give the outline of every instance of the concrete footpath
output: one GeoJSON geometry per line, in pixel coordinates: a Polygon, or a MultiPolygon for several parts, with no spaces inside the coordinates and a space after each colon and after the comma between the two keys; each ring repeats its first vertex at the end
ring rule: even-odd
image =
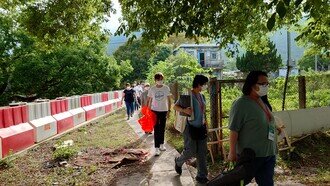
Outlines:
{"type": "MultiPolygon", "coordinates": [[[[141,129],[140,125],[137,121],[138,117],[137,111],[132,118],[128,120],[128,124],[130,125],[140,138],[147,146],[150,152],[148,157],[148,161],[152,164],[150,171],[149,176],[139,183],[139,185],[158,186],[182,186],[195,185],[194,181],[185,163],[182,168],[183,171],[181,176],[176,173],[174,169],[174,158],[180,155],[177,150],[165,142],[166,151],[162,151],[162,154],[159,156],[155,156],[154,142],[154,138],[153,134],[148,135],[141,129]]],[[[119,182],[118,185],[122,185],[119,182]]]]}

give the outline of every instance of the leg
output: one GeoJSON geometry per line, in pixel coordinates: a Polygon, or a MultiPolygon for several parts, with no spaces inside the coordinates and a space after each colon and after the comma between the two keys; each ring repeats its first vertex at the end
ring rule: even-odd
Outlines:
{"type": "Polygon", "coordinates": [[[130,103],[126,101],[125,100],[126,110],[128,118],[130,117],[130,103]]]}
{"type": "Polygon", "coordinates": [[[160,113],[155,111],[153,111],[156,115],[157,119],[156,117],[156,121],[154,129],[154,142],[155,148],[159,148],[160,146],[160,123],[159,125],[160,121],[159,123],[160,119],[160,113]]]}
{"type": "Polygon", "coordinates": [[[175,163],[180,167],[188,160],[193,157],[196,156],[197,144],[195,140],[193,140],[190,138],[188,126],[187,125],[183,133],[184,139],[184,149],[179,157],[177,158],[175,163]]]}
{"type": "Polygon", "coordinates": [[[263,159],[263,163],[259,168],[256,173],[255,176],[256,181],[259,186],[273,186],[274,184],[274,179],[273,181],[274,174],[274,170],[276,161],[276,157],[274,156],[269,156],[264,158],[263,159]]]}
{"type": "Polygon", "coordinates": [[[204,140],[197,140],[197,168],[198,172],[197,173],[197,177],[203,178],[207,178],[208,173],[207,168],[207,139],[202,139],[204,140]]]}
{"type": "Polygon", "coordinates": [[[133,108],[133,102],[130,102],[130,115],[131,117],[134,111],[133,108]]]}
{"type": "Polygon", "coordinates": [[[161,112],[159,117],[160,117],[159,123],[160,127],[160,129],[159,127],[160,131],[159,140],[160,144],[164,144],[164,138],[165,132],[166,120],[167,112],[161,112]]]}

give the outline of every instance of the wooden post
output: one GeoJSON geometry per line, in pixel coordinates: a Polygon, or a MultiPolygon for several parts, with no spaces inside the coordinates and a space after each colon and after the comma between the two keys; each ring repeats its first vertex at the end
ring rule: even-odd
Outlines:
{"type": "Polygon", "coordinates": [[[305,76],[299,76],[298,79],[299,96],[299,108],[302,109],[306,108],[306,83],[305,76]]]}
{"type": "MultiPolygon", "coordinates": [[[[220,127],[224,126],[222,124],[223,120],[222,105],[222,94],[221,89],[223,84],[220,82],[218,82],[219,90],[219,109],[218,113],[219,117],[219,127],[220,127]]],[[[222,144],[218,147],[220,150],[220,154],[222,159],[225,159],[223,149],[223,143],[220,143],[222,144]]],[[[223,130],[220,130],[219,136],[221,141],[223,138],[223,130]]]]}
{"type": "Polygon", "coordinates": [[[178,89],[179,87],[178,86],[178,82],[177,82],[170,84],[170,89],[173,96],[172,98],[174,99],[174,103],[177,101],[179,97],[179,93],[178,89]]]}
{"type": "MultiPolygon", "coordinates": [[[[218,95],[219,87],[219,83],[217,79],[216,78],[212,78],[210,81],[210,105],[211,127],[214,128],[218,128],[219,126],[219,114],[218,103],[219,99],[218,95]]],[[[213,157],[215,157],[219,155],[219,150],[217,145],[213,145],[212,151],[213,157]]],[[[214,134],[213,133],[211,137],[212,141],[216,141],[217,139],[216,135],[214,134]]]]}

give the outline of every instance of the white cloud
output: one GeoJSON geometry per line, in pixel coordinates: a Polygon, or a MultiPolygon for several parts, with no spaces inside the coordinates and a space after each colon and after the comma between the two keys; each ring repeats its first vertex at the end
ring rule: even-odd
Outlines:
{"type": "Polygon", "coordinates": [[[110,16],[109,21],[102,24],[102,28],[110,29],[111,33],[114,33],[116,31],[120,24],[119,23],[119,18],[123,17],[122,16],[120,2],[119,4],[118,0],[113,0],[112,3],[113,3],[113,7],[116,11],[116,14],[111,13],[110,16]]]}

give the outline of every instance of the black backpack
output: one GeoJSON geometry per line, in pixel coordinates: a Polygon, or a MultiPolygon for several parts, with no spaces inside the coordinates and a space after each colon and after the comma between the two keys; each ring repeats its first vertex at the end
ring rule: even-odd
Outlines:
{"type": "Polygon", "coordinates": [[[224,172],[220,174],[211,180],[206,184],[209,186],[241,186],[241,184],[245,185],[251,182],[251,181],[254,176],[254,166],[253,162],[255,158],[255,153],[252,149],[248,148],[245,148],[240,155],[240,157],[237,163],[233,169],[227,172],[224,172]]]}

